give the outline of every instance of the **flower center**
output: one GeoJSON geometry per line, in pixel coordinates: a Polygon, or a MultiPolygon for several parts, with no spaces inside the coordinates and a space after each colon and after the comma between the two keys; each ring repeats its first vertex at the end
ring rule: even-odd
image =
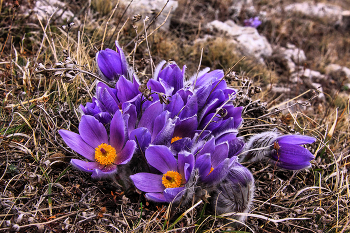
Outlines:
{"type": "Polygon", "coordinates": [[[176,136],[171,139],[171,143],[173,143],[183,138],[176,136]]]}
{"type": "Polygon", "coordinates": [[[215,168],[211,167],[210,172],[209,171],[208,176],[214,169],[215,168]]]}
{"type": "Polygon", "coordinates": [[[178,172],[172,171],[168,171],[167,173],[163,175],[162,180],[162,184],[167,188],[175,188],[180,187],[180,186],[182,182],[182,177],[178,172]]]}
{"type": "Polygon", "coordinates": [[[116,152],[115,148],[112,147],[112,146],[105,143],[103,143],[98,146],[98,147],[95,148],[95,160],[102,165],[109,165],[113,163],[117,155],[116,152]]]}

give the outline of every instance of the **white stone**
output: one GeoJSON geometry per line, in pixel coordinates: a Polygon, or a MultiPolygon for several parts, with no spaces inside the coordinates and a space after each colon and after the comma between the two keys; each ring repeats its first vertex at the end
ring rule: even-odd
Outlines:
{"type": "Polygon", "coordinates": [[[333,72],[337,72],[340,71],[344,72],[344,73],[349,80],[350,78],[350,69],[346,67],[341,66],[337,64],[328,64],[330,65],[326,66],[325,70],[326,74],[329,74],[333,72]]]}
{"type": "MultiPolygon", "coordinates": [[[[61,23],[66,20],[67,21],[71,20],[74,16],[74,15],[71,11],[67,10],[65,10],[67,7],[65,3],[58,0],[37,0],[34,7],[32,12],[35,12],[40,20],[44,20],[49,19],[50,16],[53,15],[53,19],[57,19],[55,18],[59,16],[61,17],[57,20],[60,20],[61,23]]],[[[74,19],[75,24],[76,23],[80,23],[80,21],[76,19],[74,19]]]]}
{"type": "Polygon", "coordinates": [[[281,47],[279,47],[275,48],[275,53],[282,56],[277,56],[281,59],[285,61],[289,72],[292,73],[296,70],[296,66],[295,63],[299,64],[305,61],[306,59],[306,57],[304,51],[296,47],[295,45],[287,43],[287,48],[281,47]]]}
{"type": "Polygon", "coordinates": [[[325,94],[324,96],[322,85],[318,83],[312,83],[312,85],[315,89],[319,91],[319,93],[317,97],[319,100],[325,100],[325,94]]]}
{"type": "Polygon", "coordinates": [[[267,87],[267,90],[271,90],[274,93],[289,93],[291,92],[291,88],[285,87],[276,86],[275,84],[271,85],[270,83],[267,87]]]}
{"type": "Polygon", "coordinates": [[[218,31],[223,33],[234,40],[231,40],[236,44],[243,54],[255,57],[259,61],[263,63],[264,62],[263,57],[270,56],[272,55],[272,49],[270,44],[264,36],[259,35],[257,29],[252,27],[243,27],[236,24],[231,20],[227,20],[226,22],[222,22],[217,20],[214,20],[206,25],[206,28],[213,32],[218,31]]]}
{"type": "Polygon", "coordinates": [[[308,69],[309,68],[304,69],[304,67],[300,66],[298,67],[296,67],[297,72],[296,70],[292,75],[291,74],[290,81],[295,83],[300,81],[300,77],[302,77],[306,78],[312,82],[321,80],[326,78],[326,76],[317,71],[308,69]]]}
{"type": "Polygon", "coordinates": [[[240,14],[242,9],[250,13],[255,13],[256,11],[253,4],[253,0],[235,0],[232,6],[228,9],[233,18],[238,17],[240,14]]]}
{"type": "Polygon", "coordinates": [[[313,1],[308,1],[310,2],[294,3],[290,4],[285,7],[284,10],[288,12],[297,12],[313,17],[317,17],[319,18],[326,17],[332,20],[336,21],[340,19],[342,12],[342,11],[341,7],[335,5],[323,3],[316,3],[313,1]]]}
{"type": "MultiPolygon", "coordinates": [[[[169,12],[170,11],[171,11],[169,16],[165,23],[159,28],[163,30],[168,30],[170,25],[170,22],[172,15],[177,8],[178,6],[178,1],[174,0],[170,0],[167,4],[167,0],[134,0],[130,5],[130,6],[127,12],[131,17],[137,14],[143,15],[142,16],[142,20],[143,18],[144,20],[147,15],[152,21],[152,12],[158,13],[165,6],[164,10],[162,12],[157,18],[156,23],[155,21],[156,26],[158,26],[162,24],[165,20],[169,12]]],[[[128,6],[130,2],[130,0],[121,0],[121,3],[126,6],[128,6]]]]}

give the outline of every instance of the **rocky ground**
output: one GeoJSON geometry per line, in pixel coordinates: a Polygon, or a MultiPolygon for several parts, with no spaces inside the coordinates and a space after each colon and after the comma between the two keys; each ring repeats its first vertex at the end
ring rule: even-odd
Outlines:
{"type": "Polygon", "coordinates": [[[218,231],[263,232],[349,232],[349,164],[348,147],[349,134],[350,40],[350,1],[272,1],[228,0],[220,1],[158,0],[154,1],[98,0],[85,1],[30,0],[26,1],[0,1],[0,93],[1,97],[0,122],[0,232],[86,232],[90,231],[123,232],[210,232],[218,231]],[[236,99],[236,104],[244,106],[245,124],[240,136],[248,137],[254,133],[276,128],[286,133],[300,132],[315,136],[318,143],[311,148],[317,155],[312,169],[300,172],[283,171],[258,163],[249,166],[256,181],[256,196],[250,216],[244,224],[233,224],[232,218],[215,215],[210,206],[203,204],[182,215],[191,206],[169,206],[147,202],[142,194],[122,191],[114,182],[92,180],[90,176],[70,168],[69,160],[78,156],[67,150],[57,132],[64,121],[76,128],[80,117],[76,107],[90,100],[93,94],[96,71],[95,54],[102,48],[112,48],[116,38],[128,56],[128,61],[137,71],[141,80],[150,77],[152,65],[164,59],[173,60],[181,67],[186,64],[188,77],[197,71],[200,59],[202,67],[236,71],[225,79],[241,93],[236,99]],[[246,26],[245,20],[257,17],[261,25],[246,26]],[[68,68],[70,72],[62,72],[57,68],[68,68]],[[287,218],[301,218],[304,220],[291,220],[287,218]]]}

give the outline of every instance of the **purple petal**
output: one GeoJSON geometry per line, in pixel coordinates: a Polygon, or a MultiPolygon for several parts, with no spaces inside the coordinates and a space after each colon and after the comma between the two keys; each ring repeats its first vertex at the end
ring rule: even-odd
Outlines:
{"type": "Polygon", "coordinates": [[[164,88],[159,81],[153,80],[155,79],[150,79],[147,83],[148,88],[152,90],[153,91],[159,92],[161,93],[165,93],[165,89],[164,88]]]}
{"type": "Polygon", "coordinates": [[[103,89],[100,95],[100,97],[99,99],[101,102],[105,107],[109,113],[113,114],[117,111],[119,111],[118,102],[116,102],[116,101],[107,90],[108,89],[103,89]]]}
{"type": "Polygon", "coordinates": [[[128,126],[128,133],[129,133],[133,130],[134,130],[136,126],[137,118],[136,106],[127,102],[125,102],[124,104],[123,102],[122,108],[123,114],[126,115],[126,114],[129,115],[128,126]]]}
{"type": "Polygon", "coordinates": [[[151,133],[153,130],[153,124],[156,117],[160,115],[163,110],[163,107],[159,100],[151,105],[143,112],[142,116],[138,125],[138,127],[144,127],[148,129],[151,133]]]}
{"type": "Polygon", "coordinates": [[[187,137],[180,139],[172,143],[171,142],[171,147],[173,151],[179,152],[183,150],[188,150],[188,148],[191,148],[192,142],[193,141],[189,138],[187,137]]]}
{"type": "Polygon", "coordinates": [[[198,78],[196,84],[196,88],[216,82],[218,80],[219,80],[224,76],[224,72],[221,70],[214,70],[198,78]]]}
{"type": "MultiPolygon", "coordinates": [[[[197,157],[199,155],[201,155],[207,153],[212,154],[214,152],[215,148],[215,140],[213,137],[207,141],[201,149],[200,147],[197,157]]],[[[198,152],[194,153],[195,154],[197,154],[197,153],[198,152]]]]}
{"type": "Polygon", "coordinates": [[[93,172],[91,177],[95,179],[109,178],[116,174],[117,172],[117,167],[115,165],[112,165],[105,167],[102,169],[95,169],[93,172]]]}
{"type": "Polygon", "coordinates": [[[223,107],[227,110],[227,114],[224,118],[224,119],[228,119],[229,117],[233,117],[234,121],[234,128],[238,128],[241,124],[243,120],[241,114],[242,116],[242,113],[243,107],[225,106],[223,107]]]}
{"type": "Polygon", "coordinates": [[[154,140],[154,139],[165,126],[167,121],[169,118],[170,113],[168,111],[164,111],[159,115],[155,117],[152,135],[152,139],[154,140]]]}
{"type": "Polygon", "coordinates": [[[92,116],[91,116],[86,115],[82,116],[81,121],[79,125],[79,132],[82,139],[88,144],[92,147],[95,148],[99,146],[100,144],[104,143],[108,143],[108,136],[105,128],[102,123],[101,123],[96,119],[92,116]]]}
{"type": "Polygon", "coordinates": [[[147,147],[148,147],[151,142],[151,135],[149,131],[145,128],[141,127],[134,130],[130,133],[130,140],[134,140],[136,143],[139,150],[140,148],[143,153],[147,147]]]}
{"type": "Polygon", "coordinates": [[[277,138],[278,143],[292,144],[296,145],[311,144],[315,142],[316,140],[316,138],[308,136],[302,135],[285,135],[277,138]]]}
{"type": "Polygon", "coordinates": [[[180,119],[184,119],[187,118],[194,116],[198,111],[197,96],[195,95],[193,95],[188,101],[185,106],[182,110],[179,115],[180,119]]]}
{"type": "Polygon", "coordinates": [[[118,101],[116,97],[117,89],[111,88],[109,86],[102,82],[98,82],[96,86],[96,93],[97,99],[101,100],[101,94],[103,90],[107,91],[114,100],[115,102],[119,102],[118,101]]]}
{"type": "Polygon", "coordinates": [[[95,149],[93,148],[89,145],[82,139],[80,135],[70,131],[61,129],[60,131],[59,129],[59,133],[67,145],[72,149],[89,160],[92,161],[96,160],[95,159],[94,157],[95,155],[95,149]]]}
{"type": "Polygon", "coordinates": [[[122,72],[121,74],[125,76],[127,75],[128,65],[128,64],[125,57],[124,53],[119,44],[118,41],[115,41],[115,44],[118,52],[120,56],[120,57],[122,72]]]}
{"type": "MultiPolygon", "coordinates": [[[[227,158],[218,165],[210,174],[205,177],[202,178],[202,181],[209,184],[214,185],[223,180],[227,175],[229,171],[229,169],[233,162],[233,158],[229,159],[230,158],[227,158]]],[[[235,158],[234,158],[235,160],[237,159],[235,158]]]]}
{"type": "Polygon", "coordinates": [[[195,115],[186,119],[181,120],[179,119],[176,123],[176,124],[173,137],[175,137],[177,136],[182,138],[187,137],[193,138],[191,137],[193,137],[198,126],[197,115],[195,115]]]}
{"type": "Polygon", "coordinates": [[[111,81],[115,79],[118,79],[119,75],[121,75],[123,71],[121,65],[120,55],[115,51],[107,48],[106,50],[99,51],[96,56],[96,58],[99,70],[103,73],[103,78],[107,79],[107,81],[111,81]]]}
{"type": "Polygon", "coordinates": [[[211,86],[209,85],[205,85],[207,86],[204,86],[197,90],[196,95],[197,95],[198,107],[201,110],[204,106],[207,101],[208,96],[209,97],[211,90],[211,86]]]}
{"type": "Polygon", "coordinates": [[[167,106],[166,104],[165,110],[167,110],[171,113],[170,117],[173,118],[177,115],[184,106],[184,102],[181,97],[177,92],[176,94],[171,97],[170,102],[167,106]]]}
{"type": "Polygon", "coordinates": [[[161,79],[162,79],[169,84],[169,86],[173,87],[174,89],[172,94],[175,94],[179,89],[183,88],[183,84],[184,78],[183,74],[179,67],[175,64],[171,64],[162,71],[161,71],[159,75],[161,79]],[[166,73],[166,74],[163,75],[163,71],[167,70],[165,69],[168,69],[166,73]]]}
{"type": "Polygon", "coordinates": [[[103,124],[107,124],[111,122],[112,118],[111,114],[107,112],[101,112],[99,113],[94,115],[94,116],[97,120],[103,124]]]}
{"type": "Polygon", "coordinates": [[[168,118],[166,122],[164,127],[162,129],[155,137],[152,141],[153,144],[157,145],[166,144],[170,142],[173,136],[175,125],[176,117],[175,119],[169,118],[168,118]]]}
{"type": "Polygon", "coordinates": [[[186,90],[182,89],[177,92],[179,95],[180,95],[184,102],[184,106],[186,104],[189,97],[193,95],[193,94],[190,90],[186,90]]]}
{"type": "Polygon", "coordinates": [[[132,140],[128,140],[125,145],[121,152],[117,154],[117,156],[114,162],[114,164],[118,165],[121,164],[125,164],[129,162],[132,158],[133,155],[136,148],[136,142],[132,140]]]}
{"type": "Polygon", "coordinates": [[[212,166],[211,165],[211,155],[208,153],[201,155],[197,157],[196,161],[195,166],[198,170],[199,174],[199,176],[202,180],[202,178],[207,176],[208,175],[210,171],[212,166]]]}
{"type": "Polygon", "coordinates": [[[145,196],[148,200],[150,200],[154,202],[166,202],[166,200],[163,193],[146,193],[145,196]]]}
{"type": "Polygon", "coordinates": [[[167,202],[176,202],[180,200],[181,198],[185,193],[185,188],[183,187],[180,187],[176,188],[169,188],[165,189],[163,193],[165,198],[167,202]]]}
{"type": "Polygon", "coordinates": [[[124,145],[125,135],[125,124],[121,113],[119,110],[114,114],[110,127],[110,145],[115,148],[117,153],[122,149],[124,145]]]}
{"type": "Polygon", "coordinates": [[[212,131],[216,129],[216,128],[220,126],[223,121],[223,119],[214,113],[209,113],[201,122],[198,128],[200,129],[204,129],[212,131]],[[216,116],[213,118],[214,114],[216,116]]]}
{"type": "Polygon", "coordinates": [[[164,174],[169,171],[177,171],[177,162],[174,156],[168,147],[167,147],[163,145],[151,145],[146,149],[145,154],[145,156],[150,165],[152,166],[164,174]]]}
{"type": "Polygon", "coordinates": [[[211,157],[212,167],[215,168],[223,161],[227,158],[228,158],[228,155],[229,147],[227,142],[225,142],[220,144],[215,147],[215,151],[213,152],[211,157]]]}
{"type": "Polygon", "coordinates": [[[183,177],[185,177],[186,181],[189,179],[193,169],[194,165],[194,158],[193,154],[187,152],[183,152],[178,154],[178,170],[182,176],[183,177]],[[184,166],[187,164],[189,166],[184,166]]]}
{"type": "Polygon", "coordinates": [[[135,186],[140,190],[146,192],[163,192],[165,188],[163,184],[162,183],[162,175],[160,175],[149,173],[138,173],[134,175],[129,176],[131,177],[130,178],[134,183],[135,186]]]}
{"type": "Polygon", "coordinates": [[[97,162],[88,162],[76,159],[71,159],[71,164],[76,168],[82,171],[92,173],[95,169],[99,169],[102,168],[100,164],[97,162]]]}
{"type": "Polygon", "coordinates": [[[278,151],[278,153],[274,153],[272,156],[274,160],[280,162],[279,166],[283,168],[287,168],[292,170],[296,170],[308,167],[311,164],[308,162],[314,159],[314,155],[309,151],[305,148],[301,146],[282,143],[279,143],[280,148],[278,151]]]}
{"type": "Polygon", "coordinates": [[[162,70],[162,68],[166,62],[165,60],[162,60],[156,67],[154,74],[152,78],[153,79],[158,81],[160,79],[158,79],[160,71],[162,70]]]}
{"type": "Polygon", "coordinates": [[[232,183],[237,184],[237,183],[241,185],[245,186],[249,185],[247,184],[255,181],[254,180],[252,173],[248,169],[237,162],[232,165],[228,174],[228,177],[232,183]]]}
{"type": "Polygon", "coordinates": [[[116,85],[116,87],[118,90],[117,96],[120,101],[121,102],[123,103],[132,99],[140,93],[137,86],[138,86],[135,79],[133,83],[125,78],[124,76],[120,76],[120,77],[116,85]]]}

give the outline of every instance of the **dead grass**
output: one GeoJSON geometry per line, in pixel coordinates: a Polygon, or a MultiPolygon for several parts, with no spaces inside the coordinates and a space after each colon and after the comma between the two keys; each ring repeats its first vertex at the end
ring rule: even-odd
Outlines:
{"type": "MultiPolygon", "coordinates": [[[[316,155],[312,170],[297,172],[276,170],[272,167],[261,164],[251,164],[247,165],[254,175],[257,189],[252,211],[244,226],[228,216],[216,216],[211,207],[202,202],[183,207],[148,203],[142,194],[138,194],[131,190],[123,190],[113,182],[92,180],[89,175],[73,170],[69,164],[70,159],[79,157],[76,153],[67,148],[57,133],[60,128],[77,131],[79,119],[78,106],[90,100],[94,92],[96,66],[93,55],[101,46],[108,15],[95,22],[86,20],[83,28],[72,28],[68,33],[58,27],[46,22],[31,34],[33,38],[21,42],[15,40],[1,41],[0,72],[0,92],[2,103],[0,110],[0,188],[0,231],[5,232],[18,229],[22,232],[83,232],[87,231],[130,232],[212,232],[218,231],[265,232],[349,232],[349,200],[350,196],[349,181],[349,109],[348,100],[337,110],[333,102],[319,103],[306,115],[303,111],[281,112],[268,109],[284,101],[273,96],[266,89],[251,98],[247,97],[250,86],[241,82],[250,78],[254,87],[270,81],[269,77],[278,78],[270,68],[256,65],[253,60],[246,59],[237,66],[238,81],[230,81],[233,86],[242,89],[242,98],[236,101],[245,106],[245,123],[241,134],[247,136],[256,132],[277,127],[284,132],[297,132],[315,136],[318,142],[309,149],[316,155]],[[262,97],[267,103],[257,102],[262,97]],[[57,72],[60,67],[65,68],[63,72],[57,72]],[[40,62],[45,66],[40,68],[40,62]]],[[[349,43],[347,34],[341,34],[317,22],[296,18],[285,21],[278,19],[263,27],[262,33],[277,43],[296,42],[306,51],[309,60],[308,67],[319,68],[332,61],[332,56],[338,56],[340,64],[350,66],[346,58],[349,52],[341,47],[349,43]],[[284,27],[290,30],[283,34],[284,27]]],[[[163,59],[173,59],[180,65],[188,65],[188,75],[196,72],[201,48],[204,52],[202,65],[226,70],[242,57],[234,53],[234,46],[228,45],[224,39],[217,39],[200,44],[193,44],[191,40],[197,36],[196,32],[185,37],[170,33],[158,32],[149,38],[152,55],[156,63],[163,59]]],[[[141,73],[150,75],[150,63],[145,44],[141,44],[136,51],[134,67],[141,73]]],[[[126,45],[137,34],[129,22],[120,32],[120,45],[126,45]]],[[[120,20],[119,31],[126,19],[112,18],[104,41],[108,42],[120,20]]],[[[0,35],[17,33],[3,28],[0,35]]],[[[2,18],[4,25],[12,20],[7,16],[2,18]]],[[[306,103],[308,99],[300,99],[300,105],[306,103]]],[[[2,4],[2,17],[7,8],[2,4]]],[[[133,45],[126,48],[126,52],[131,52],[133,45]]],[[[20,18],[16,18],[18,24],[23,23],[20,18]]],[[[121,9],[117,14],[122,15],[121,9]]],[[[141,33],[142,28],[136,30],[141,33]]]]}

